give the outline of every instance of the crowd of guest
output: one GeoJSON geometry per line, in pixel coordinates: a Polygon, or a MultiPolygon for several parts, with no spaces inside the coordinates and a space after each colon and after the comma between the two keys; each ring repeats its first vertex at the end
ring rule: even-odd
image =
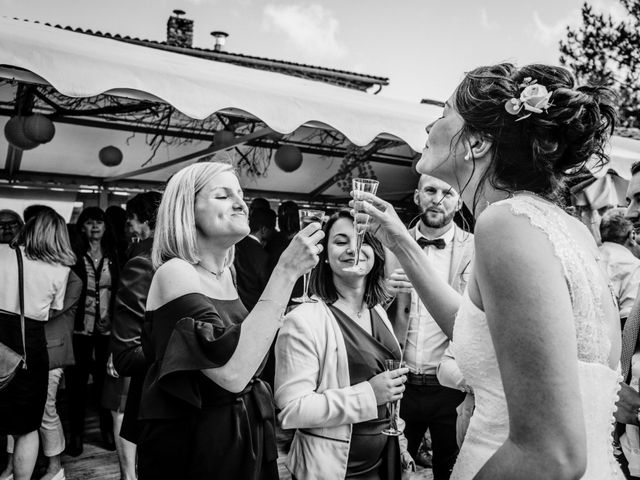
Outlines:
{"type": "MultiPolygon", "coordinates": [[[[32,478],[40,446],[48,464],[42,479],[65,480],[63,454],[76,457],[84,452],[87,406],[97,405],[102,447],[117,452],[121,479],[200,478],[278,479],[276,430],[293,430],[286,463],[294,479],[354,478],[365,479],[397,479],[420,464],[431,466],[435,480],[449,479],[465,441],[468,447],[462,472],[485,467],[474,453],[488,437],[496,451],[500,446],[489,431],[482,439],[477,430],[487,418],[485,409],[475,425],[471,419],[479,399],[477,378],[464,378],[460,353],[469,365],[469,353],[452,342],[455,314],[480,319],[479,299],[499,283],[487,270],[504,267],[490,255],[496,262],[480,276],[472,277],[477,237],[456,223],[464,196],[442,175],[421,174],[412,197],[419,214],[404,226],[391,205],[372,195],[359,205],[374,223],[357,250],[356,231],[362,218],[345,208],[301,228],[296,202],[282,201],[275,212],[270,202],[259,197],[247,205],[236,172],[227,164],[203,161],[180,170],[168,181],[165,191],[140,193],[127,202],[126,209],[86,207],[71,226],[49,206],[32,205],[22,214],[0,209],[0,272],[7,286],[0,290],[0,342],[23,356],[24,366],[0,393],[0,435],[7,435],[8,462],[0,480],[32,478]],[[69,409],[66,435],[56,406],[63,382],[69,409]],[[296,303],[302,275],[310,272],[310,302],[296,303]],[[399,420],[391,418],[389,405],[399,401],[399,420]],[[384,433],[392,423],[400,429],[397,436],[384,433]],[[398,368],[387,368],[388,360],[396,360],[398,368]]],[[[621,366],[623,378],[616,415],[615,443],[618,460],[627,478],[640,478],[639,380],[640,374],[640,246],[635,234],[640,226],[640,165],[633,165],[628,209],[612,208],[603,215],[600,230],[602,243],[588,268],[600,265],[615,301],[599,299],[584,318],[599,316],[612,339],[622,330],[621,366]],[[605,324],[613,311],[616,325],[605,324]]],[[[561,217],[547,197],[514,188],[509,191],[487,186],[497,204],[492,211],[509,204],[518,214],[501,216],[508,231],[519,214],[561,217]]],[[[449,104],[433,135],[422,161],[454,147],[442,122],[460,121],[449,104]]],[[[514,426],[529,429],[529,436],[511,456],[528,455],[543,431],[524,421],[522,409],[515,408],[514,426]]],[[[579,267],[563,277],[550,259],[562,256],[550,248],[536,253],[550,279],[569,284],[579,267]]],[[[471,129],[465,160],[486,158],[490,149],[471,129]]],[[[569,311],[585,298],[572,283],[561,303],[569,311]]],[[[507,391],[493,390],[495,402],[514,397],[512,378],[507,377],[507,391]]],[[[499,452],[490,469],[517,471],[499,452]]],[[[501,379],[486,355],[488,382],[501,379]]],[[[571,253],[596,250],[592,237],[571,253]]],[[[507,428],[507,413],[500,411],[494,424],[507,428]]],[[[460,109],[473,84],[458,91],[460,109]]],[[[569,81],[554,70],[546,73],[560,82],[569,81]]],[[[548,466],[562,478],[561,466],[550,461],[548,466]]],[[[548,231],[553,243],[558,237],[555,224],[548,231]]],[[[494,175],[505,175],[511,167],[504,164],[494,175]]],[[[514,243],[522,252],[521,240],[512,229],[514,243]]],[[[487,230],[481,231],[480,245],[487,245],[487,230]]],[[[565,478],[579,478],[580,465],[565,478]]],[[[483,81],[481,72],[465,81],[483,81]]],[[[551,433],[539,445],[555,441],[551,433]]],[[[469,105],[483,97],[470,95],[469,105]]],[[[480,353],[489,347],[475,344],[480,353]]]]}
{"type": "MultiPolygon", "coordinates": [[[[183,281],[178,289],[171,280],[189,277],[186,271],[170,271],[161,298],[149,306],[148,297],[157,266],[198,252],[201,259],[207,242],[204,232],[184,232],[199,248],[189,253],[189,240],[170,237],[176,223],[163,224],[167,252],[153,263],[152,252],[157,214],[163,195],[155,191],[135,195],[126,205],[127,243],[117,242],[114,223],[100,207],[84,208],[74,225],[63,228],[59,215],[49,207],[33,204],[21,215],[9,210],[0,210],[0,237],[5,255],[1,268],[15,275],[10,246],[20,245],[35,274],[26,269],[25,285],[29,293],[51,279],[41,272],[56,265],[58,286],[48,288],[51,298],[30,297],[24,309],[40,308],[29,320],[41,319],[49,360],[45,402],[39,424],[33,429],[34,419],[15,415],[26,435],[8,436],[9,463],[0,478],[18,478],[32,469],[38,452],[37,430],[47,462],[44,480],[65,478],[61,455],[79,456],[83,451],[86,404],[97,405],[103,448],[117,451],[122,479],[137,479],[139,468],[147,478],[161,478],[171,465],[179,476],[193,453],[181,450],[195,425],[203,421],[203,444],[210,445],[206,426],[218,425],[224,415],[229,429],[234,415],[262,416],[272,391],[254,385],[265,380],[274,391],[281,429],[295,429],[288,466],[297,478],[323,478],[328,471],[351,478],[385,467],[385,478],[396,478],[395,468],[415,468],[414,458],[433,468],[434,478],[448,478],[474,408],[473,395],[455,362],[449,340],[408,283],[404,271],[375,238],[367,234],[363,247],[366,266],[361,274],[344,274],[341,263],[353,262],[353,219],[346,209],[327,218],[317,249],[318,265],[313,271],[311,289],[319,302],[295,306],[291,281],[261,300],[276,266],[299,230],[298,207],[292,200],[280,203],[277,215],[268,201],[256,197],[246,209],[248,234],[238,241],[233,255],[223,248],[232,241],[225,239],[210,260],[211,269],[196,270],[193,282],[211,287],[200,301],[183,281]],[[217,368],[229,362],[241,337],[233,328],[262,301],[279,316],[291,311],[276,343],[274,330],[252,359],[257,367],[249,383],[253,404],[243,413],[233,409],[209,418],[194,417],[187,424],[173,401],[154,399],[150,383],[163,384],[172,372],[158,372],[152,358],[166,358],[167,351],[146,351],[143,342],[146,321],[149,349],[155,340],[166,350],[168,338],[155,339],[150,325],[159,325],[158,312],[170,323],[184,317],[194,317],[193,338],[184,338],[174,354],[172,373],[199,370],[222,384],[217,368]],[[207,302],[214,302],[228,346],[220,359],[180,359],[187,349],[199,343],[214,351],[213,338],[198,330],[199,315],[207,315],[207,302]],[[394,448],[378,433],[387,423],[386,403],[400,397],[403,434],[394,448]],[[37,233],[52,224],[58,225],[46,238],[57,257],[29,257],[37,233]],[[351,439],[342,451],[328,457],[313,429],[351,439]],[[55,403],[63,375],[69,407],[69,430],[65,436],[55,403]],[[408,368],[385,384],[384,358],[403,358],[408,368]],[[169,435],[175,442],[162,447],[159,463],[157,448],[169,435]],[[181,419],[172,431],[166,422],[171,418],[181,419]],[[355,405],[348,401],[351,394],[363,396],[355,405]],[[162,419],[160,433],[151,427],[158,418],[162,419]],[[239,302],[230,303],[236,289],[239,302]],[[136,451],[139,443],[149,450],[136,451]],[[326,355],[337,348],[338,356],[326,355]]],[[[473,234],[460,228],[453,219],[462,206],[459,194],[444,181],[421,174],[413,197],[419,213],[409,227],[411,235],[438,269],[439,275],[460,293],[466,288],[473,251],[473,234]]],[[[627,321],[640,286],[640,252],[631,208],[609,208],[600,223],[601,255],[619,305],[621,326],[627,321]]],[[[208,401],[218,405],[225,388],[210,389],[209,381],[172,380],[159,391],[179,389],[171,394],[197,406],[208,401]]],[[[233,451],[224,451],[214,459],[207,448],[194,466],[194,479],[224,458],[231,471],[253,470],[265,459],[275,460],[274,452],[257,451],[252,463],[241,457],[232,463],[233,451]]],[[[622,432],[622,450],[629,453],[631,472],[639,473],[636,438],[622,432]]],[[[202,173],[198,180],[188,186],[198,193],[216,173],[202,173]]],[[[164,209],[166,218],[179,201],[175,198],[164,209]]],[[[275,467],[270,465],[264,474],[276,478],[275,467]]],[[[173,193],[174,197],[185,188],[186,179],[173,193]]],[[[3,300],[9,306],[12,292],[7,291],[3,300]]],[[[637,375],[630,377],[632,387],[639,380],[637,375]]],[[[164,328],[158,334],[167,335],[171,328],[164,328]]]]}

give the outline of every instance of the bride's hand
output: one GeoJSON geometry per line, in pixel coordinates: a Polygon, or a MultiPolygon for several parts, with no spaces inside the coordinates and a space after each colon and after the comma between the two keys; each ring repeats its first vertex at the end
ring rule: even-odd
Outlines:
{"type": "MultiPolygon", "coordinates": [[[[354,199],[349,202],[356,223],[359,228],[364,228],[366,221],[366,215],[371,216],[367,228],[384,246],[394,251],[398,244],[399,239],[404,236],[408,235],[407,229],[398,216],[395,210],[391,204],[370,193],[358,191],[358,201],[354,199]]],[[[352,198],[355,192],[351,192],[352,198]]]]}

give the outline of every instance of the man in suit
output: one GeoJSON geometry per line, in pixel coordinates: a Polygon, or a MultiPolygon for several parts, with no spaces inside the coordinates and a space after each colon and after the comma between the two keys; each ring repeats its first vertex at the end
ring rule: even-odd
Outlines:
{"type": "Polygon", "coordinates": [[[116,392],[124,387],[120,392],[126,395],[126,401],[123,412],[120,404],[116,410],[112,410],[115,438],[121,474],[121,478],[136,478],[135,468],[136,444],[142,428],[138,418],[138,413],[142,387],[148,366],[141,345],[141,337],[148,293],[154,273],[151,256],[157,212],[162,196],[160,192],[151,191],[138,194],[129,200],[126,205],[127,223],[129,229],[138,240],[127,252],[129,259],[122,269],[116,294],[110,343],[110,352],[112,356],[113,369],[108,370],[107,384],[116,392]],[[130,377],[127,392],[125,379],[119,377],[130,377]]]}
{"type": "MultiPolygon", "coordinates": [[[[626,476],[631,479],[640,479],[640,420],[640,394],[638,390],[638,375],[640,368],[640,346],[639,342],[640,320],[640,295],[638,295],[624,325],[622,334],[621,371],[623,379],[615,414],[617,423],[616,434],[621,448],[617,449],[616,454],[626,476]]],[[[636,232],[640,229],[640,162],[635,162],[631,168],[632,177],[627,190],[628,207],[625,215],[634,225],[636,232]]]]}
{"type": "Polygon", "coordinates": [[[264,289],[271,273],[269,267],[269,256],[264,246],[275,231],[276,215],[272,209],[256,208],[251,211],[249,219],[250,234],[242,240],[236,244],[234,265],[236,270],[236,277],[239,296],[246,308],[250,311],[254,308],[264,289]]]}
{"type": "MultiPolygon", "coordinates": [[[[440,385],[436,376],[436,369],[449,343],[449,339],[442,331],[412,289],[401,269],[395,269],[390,279],[390,286],[398,295],[388,311],[403,350],[405,360],[410,370],[399,414],[407,422],[404,433],[408,441],[408,451],[415,459],[421,441],[426,430],[430,430],[433,452],[433,471],[435,480],[448,479],[458,454],[456,435],[457,407],[466,396],[463,392],[440,385]]],[[[473,253],[473,235],[458,228],[453,222],[454,215],[463,206],[458,193],[447,183],[428,175],[422,175],[414,195],[414,201],[421,211],[419,221],[410,231],[445,280],[460,293],[464,290],[470,274],[470,265],[473,253]]]]}

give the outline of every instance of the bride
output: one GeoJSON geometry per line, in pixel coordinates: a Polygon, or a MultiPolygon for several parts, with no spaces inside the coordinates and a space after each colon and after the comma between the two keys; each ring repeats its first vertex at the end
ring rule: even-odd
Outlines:
{"type": "Polygon", "coordinates": [[[474,69],[466,75],[446,104],[443,116],[427,127],[428,141],[416,170],[442,179],[455,187],[476,216],[474,270],[466,292],[461,296],[440,280],[419,246],[412,240],[390,204],[370,194],[352,205],[361,213],[371,214],[370,230],[396,255],[414,288],[444,332],[455,340],[455,358],[476,395],[476,408],[451,478],[456,479],[624,479],[612,454],[611,432],[619,379],[620,337],[619,322],[607,281],[599,265],[596,243],[585,227],[555,204],[567,171],[581,167],[594,157],[605,161],[604,146],[616,118],[608,89],[575,86],[573,76],[563,68],[535,64],[519,69],[508,63],[474,69]]]}

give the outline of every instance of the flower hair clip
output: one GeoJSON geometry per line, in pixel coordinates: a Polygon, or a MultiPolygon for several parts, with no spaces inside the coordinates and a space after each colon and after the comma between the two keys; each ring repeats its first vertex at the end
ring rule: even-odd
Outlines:
{"type": "Polygon", "coordinates": [[[516,121],[521,121],[530,116],[534,113],[538,114],[547,111],[547,108],[551,105],[550,101],[551,93],[542,85],[537,84],[537,80],[527,76],[519,86],[522,90],[519,98],[512,98],[506,101],[505,106],[505,110],[512,115],[519,115],[522,111],[528,112],[518,118],[516,121]]]}

